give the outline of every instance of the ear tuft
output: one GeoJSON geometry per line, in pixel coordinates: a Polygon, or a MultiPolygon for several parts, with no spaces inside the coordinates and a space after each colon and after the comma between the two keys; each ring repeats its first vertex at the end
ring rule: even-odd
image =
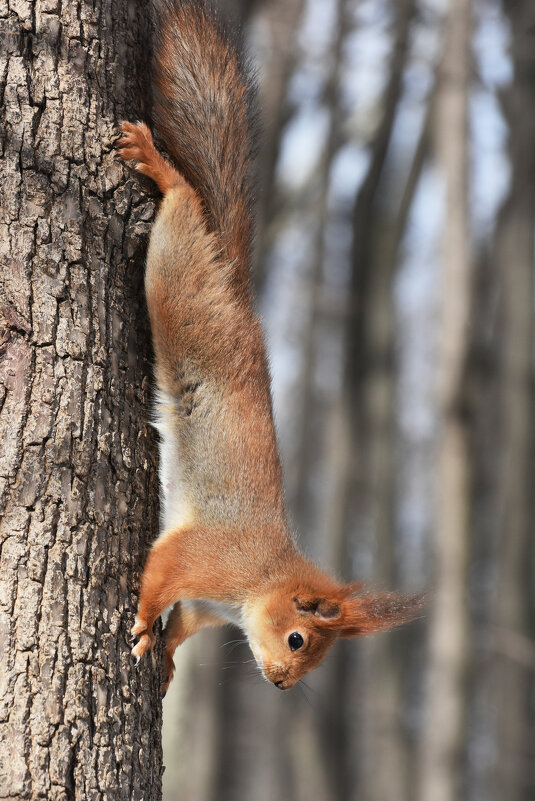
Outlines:
{"type": "Polygon", "coordinates": [[[403,595],[396,593],[388,593],[374,594],[367,592],[348,598],[343,604],[340,628],[340,636],[345,637],[360,636],[389,629],[409,622],[419,617],[426,600],[425,594],[409,595],[403,595]]]}

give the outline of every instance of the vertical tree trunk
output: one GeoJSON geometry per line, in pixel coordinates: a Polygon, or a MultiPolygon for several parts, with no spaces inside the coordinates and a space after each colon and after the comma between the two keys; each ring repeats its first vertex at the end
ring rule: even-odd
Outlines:
{"type": "Polygon", "coordinates": [[[142,799],[160,798],[161,775],[159,670],[149,659],[135,671],[126,636],[132,621],[138,576],[146,545],[157,526],[157,484],[154,467],[154,442],[147,426],[149,334],[142,289],[143,254],[138,237],[153,215],[153,202],[142,199],[135,184],[115,159],[112,144],[116,121],[126,115],[142,116],[147,87],[147,22],[142,7],[126,0],[78,2],[8,0],[0,5],[0,94],[4,102],[1,125],[3,173],[0,189],[0,241],[2,265],[0,276],[0,631],[0,784],[2,797],[13,799],[142,799]]]}
{"type": "Polygon", "coordinates": [[[270,228],[280,201],[275,185],[275,176],[283,129],[291,115],[292,110],[286,98],[288,87],[299,53],[296,43],[305,0],[272,0],[260,7],[256,27],[262,34],[257,33],[261,52],[267,38],[269,42],[268,54],[260,57],[260,69],[264,75],[259,87],[259,104],[261,112],[260,158],[258,165],[259,178],[258,183],[259,197],[255,205],[256,220],[255,233],[255,265],[254,276],[257,293],[261,292],[266,278],[266,257],[273,234],[270,228]]]}
{"type": "Polygon", "coordinates": [[[423,801],[451,801],[459,797],[460,755],[463,742],[465,694],[464,690],[468,604],[466,589],[469,540],[469,486],[466,420],[463,411],[463,373],[467,357],[471,278],[468,235],[468,209],[466,180],[468,161],[467,143],[468,139],[467,119],[470,60],[471,0],[453,0],[448,14],[444,55],[439,77],[436,101],[436,141],[437,163],[445,185],[445,203],[442,283],[440,299],[438,377],[437,400],[441,417],[440,441],[438,445],[436,543],[433,607],[430,616],[430,631],[427,706],[423,732],[419,797],[423,801]]]}
{"type": "Polygon", "coordinates": [[[494,254],[499,275],[502,319],[502,346],[500,356],[500,413],[502,421],[500,514],[499,551],[497,555],[499,578],[496,600],[497,641],[499,656],[496,662],[497,736],[497,769],[495,779],[495,797],[516,801],[533,798],[535,791],[535,772],[533,766],[533,715],[530,697],[533,692],[533,677],[529,667],[516,659],[510,641],[525,639],[526,644],[533,638],[532,556],[533,502],[533,228],[535,213],[535,156],[533,145],[535,130],[535,105],[534,96],[535,62],[532,49],[532,38],[535,21],[535,8],[529,0],[504,3],[511,25],[512,32],[513,82],[504,95],[504,110],[510,129],[509,146],[511,177],[509,193],[498,217],[494,254]]]}
{"type": "MultiPolygon", "coordinates": [[[[393,306],[393,283],[396,261],[393,245],[394,227],[377,225],[374,246],[373,273],[370,284],[367,338],[369,345],[369,369],[366,381],[366,415],[369,443],[367,458],[370,488],[370,510],[373,523],[374,580],[386,587],[399,587],[399,578],[395,563],[395,456],[394,447],[395,425],[395,312],[393,306]]],[[[366,773],[363,777],[368,801],[381,801],[392,798],[402,801],[406,795],[408,774],[405,744],[401,728],[402,709],[401,662],[396,652],[396,644],[409,642],[410,629],[371,638],[361,645],[366,665],[367,686],[362,702],[365,725],[366,773]]]]}
{"type": "Polygon", "coordinates": [[[297,424],[297,456],[295,468],[295,497],[289,499],[298,530],[314,532],[314,519],[319,516],[312,499],[309,484],[309,471],[317,450],[317,428],[314,424],[317,401],[315,395],[313,378],[316,364],[316,341],[319,324],[319,302],[322,285],[325,255],[325,231],[328,218],[328,196],[330,176],[333,161],[341,143],[342,113],[339,95],[343,48],[348,32],[348,17],[347,0],[337,0],[333,14],[335,19],[333,38],[330,50],[329,70],[326,75],[323,93],[329,120],[325,143],[317,169],[317,177],[314,188],[317,193],[316,210],[317,226],[313,236],[312,256],[307,274],[308,291],[306,300],[307,318],[302,335],[302,370],[298,395],[301,403],[297,424]]]}

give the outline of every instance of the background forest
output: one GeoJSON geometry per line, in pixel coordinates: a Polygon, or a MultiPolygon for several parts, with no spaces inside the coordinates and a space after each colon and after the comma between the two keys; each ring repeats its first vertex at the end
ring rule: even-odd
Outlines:
{"type": "Polygon", "coordinates": [[[276,692],[257,675],[247,647],[232,628],[201,633],[179,649],[176,676],[164,704],[164,801],[454,801],[526,801],[535,797],[535,597],[533,587],[533,268],[535,196],[535,4],[530,0],[278,0],[252,3],[219,1],[223,12],[243,27],[245,43],[258,70],[263,131],[260,143],[256,287],[272,365],[274,402],[291,519],[303,549],[342,577],[409,592],[429,587],[433,595],[424,619],[399,631],[337,645],[323,666],[290,694],[276,692]]]}

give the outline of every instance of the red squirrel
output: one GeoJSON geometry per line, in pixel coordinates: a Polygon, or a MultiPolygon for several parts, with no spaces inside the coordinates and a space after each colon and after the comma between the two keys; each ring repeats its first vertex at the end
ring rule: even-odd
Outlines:
{"type": "Polygon", "coordinates": [[[148,248],[145,284],[155,355],[157,425],[160,435],[161,533],[152,546],[142,575],[139,604],[132,634],[138,639],[131,652],[139,658],[154,646],[153,623],[167,607],[173,605],[165,630],[164,691],[174,673],[173,654],[178,645],[204,627],[233,623],[243,628],[262,675],[280,689],[288,689],[319,664],[338,637],[352,637],[393,627],[416,617],[422,598],[360,591],[358,585],[337,582],[301,554],[290,534],[283,501],[283,484],[272,413],[269,371],[259,322],[253,310],[249,290],[252,228],[250,86],[235,48],[229,43],[211,12],[199,2],[168,0],[162,3],[156,39],[153,73],[155,87],[154,122],[173,163],[156,151],[149,128],[143,123],[121,122],[120,156],[156,182],[163,196],[148,248]]]}

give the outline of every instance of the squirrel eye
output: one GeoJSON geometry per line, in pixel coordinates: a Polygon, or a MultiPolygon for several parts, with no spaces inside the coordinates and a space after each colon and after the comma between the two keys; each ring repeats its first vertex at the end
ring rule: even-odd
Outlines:
{"type": "Polygon", "coordinates": [[[304,641],[302,636],[298,632],[294,632],[289,635],[288,639],[288,643],[291,651],[295,651],[299,649],[303,646],[304,641]]]}

